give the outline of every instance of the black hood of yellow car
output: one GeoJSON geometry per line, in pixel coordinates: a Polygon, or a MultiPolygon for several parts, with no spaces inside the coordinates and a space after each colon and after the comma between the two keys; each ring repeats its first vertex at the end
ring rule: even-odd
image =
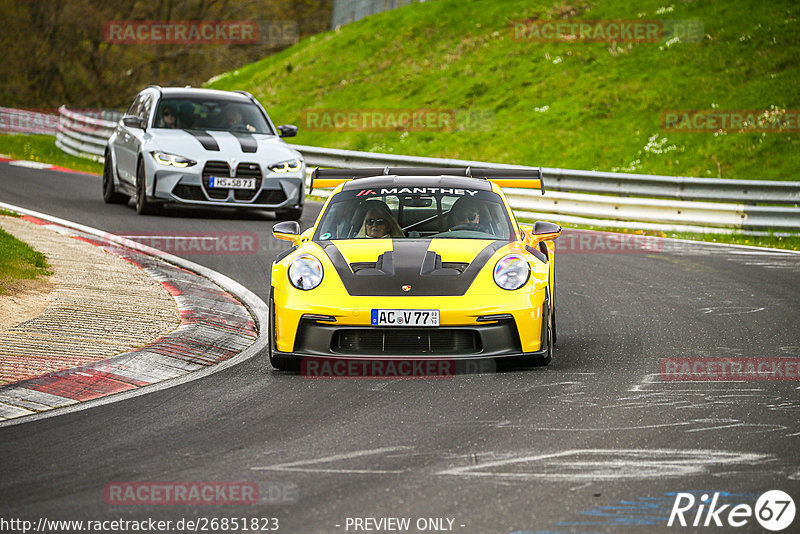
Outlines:
{"type": "Polygon", "coordinates": [[[468,263],[442,261],[442,257],[434,251],[429,250],[431,240],[396,239],[391,241],[392,249],[379,254],[375,262],[358,262],[350,263],[332,241],[322,246],[324,251],[334,266],[348,293],[352,296],[457,296],[464,295],[488,260],[502,247],[508,245],[508,241],[492,241],[468,263]]]}

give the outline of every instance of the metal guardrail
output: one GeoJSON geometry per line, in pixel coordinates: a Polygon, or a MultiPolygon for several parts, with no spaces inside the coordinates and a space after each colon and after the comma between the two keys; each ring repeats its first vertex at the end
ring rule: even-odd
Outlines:
{"type": "MultiPolygon", "coordinates": [[[[629,196],[661,197],[682,200],[706,200],[722,202],[740,202],[744,204],[769,203],[776,204],[800,204],[800,182],[720,179],[664,176],[546,168],[542,168],[547,190],[572,191],[629,196]]],[[[530,167],[476,161],[373,153],[297,145],[292,146],[304,154],[306,161],[315,165],[333,167],[372,167],[395,166],[432,167],[463,167],[467,166],[506,169],[522,169],[530,167]]]]}
{"type": "MultiPolygon", "coordinates": [[[[728,232],[735,231],[800,231],[800,182],[695,178],[542,168],[547,195],[524,189],[509,189],[505,192],[513,209],[524,216],[600,226],[660,229],[670,231],[728,232]]],[[[290,145],[303,154],[307,164],[322,167],[480,167],[502,169],[522,169],[530,167],[476,161],[384,154],[297,145],[290,145]]],[[[73,112],[62,106],[56,144],[67,153],[101,161],[107,139],[116,127],[117,123],[89,117],[73,112]]],[[[326,196],[325,191],[315,189],[314,196],[326,196]]]]}
{"type": "MultiPolygon", "coordinates": [[[[547,195],[543,196],[525,190],[511,189],[506,191],[509,202],[516,211],[538,217],[557,215],[566,216],[555,219],[585,224],[608,225],[609,221],[637,221],[649,225],[644,227],[683,231],[705,231],[715,229],[800,231],[800,182],[718,179],[711,179],[542,168],[547,195]],[[759,204],[782,204],[786,206],[755,206],[759,204]]],[[[307,164],[325,167],[479,167],[503,169],[522,169],[530,167],[476,161],[374,153],[296,145],[292,146],[304,155],[307,164]]]]}
{"type": "Polygon", "coordinates": [[[87,158],[102,162],[107,141],[117,126],[117,123],[80,114],[68,110],[64,105],[59,108],[60,117],[56,137],[56,144],[61,150],[74,156],[87,158]]]}
{"type": "Polygon", "coordinates": [[[30,110],[0,107],[0,133],[9,133],[36,134],[55,135],[60,116],[54,113],[49,113],[50,110],[30,110]]]}

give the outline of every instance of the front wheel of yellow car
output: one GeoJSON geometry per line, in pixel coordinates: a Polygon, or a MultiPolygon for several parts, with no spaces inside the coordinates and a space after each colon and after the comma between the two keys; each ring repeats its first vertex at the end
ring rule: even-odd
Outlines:
{"type": "Polygon", "coordinates": [[[554,318],[548,288],[546,295],[542,320],[542,327],[543,331],[542,340],[542,348],[547,349],[544,355],[528,360],[529,365],[534,367],[543,366],[547,366],[551,361],[554,350],[553,327],[553,322],[554,318]]]}
{"type": "Polygon", "coordinates": [[[554,263],[553,268],[553,278],[551,282],[552,292],[552,301],[551,305],[552,311],[552,331],[553,345],[557,344],[557,325],[556,316],[557,318],[556,309],[556,266],[554,263]]]}
{"type": "Polygon", "coordinates": [[[268,354],[270,363],[274,369],[284,371],[294,371],[299,370],[299,366],[293,362],[287,362],[283,359],[276,357],[275,353],[276,341],[275,316],[276,318],[274,299],[274,289],[271,288],[268,303],[269,312],[268,317],[268,354]]]}

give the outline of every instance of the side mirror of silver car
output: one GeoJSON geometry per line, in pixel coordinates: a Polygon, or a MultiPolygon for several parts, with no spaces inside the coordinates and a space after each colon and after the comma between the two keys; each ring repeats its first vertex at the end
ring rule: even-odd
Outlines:
{"type": "Polygon", "coordinates": [[[293,137],[297,135],[298,130],[297,126],[291,125],[282,125],[278,127],[280,133],[280,137],[293,137]]]}
{"type": "Polygon", "coordinates": [[[125,126],[130,127],[136,128],[145,129],[146,125],[146,121],[142,118],[138,116],[132,115],[126,115],[122,117],[122,121],[125,126]]]}

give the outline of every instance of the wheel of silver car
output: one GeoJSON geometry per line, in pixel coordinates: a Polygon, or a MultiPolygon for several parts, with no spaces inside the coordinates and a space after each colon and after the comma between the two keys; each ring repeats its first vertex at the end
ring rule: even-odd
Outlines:
{"type": "Polygon", "coordinates": [[[139,215],[147,215],[155,213],[156,209],[154,204],[147,199],[146,192],[146,181],[144,163],[140,157],[137,167],[137,184],[136,189],[137,193],[136,198],[136,210],[139,215]]]}
{"type": "Polygon", "coordinates": [[[102,186],[102,193],[104,202],[110,204],[126,204],[129,200],[129,196],[121,193],[117,193],[114,186],[112,162],[109,151],[105,152],[102,186]]]}

